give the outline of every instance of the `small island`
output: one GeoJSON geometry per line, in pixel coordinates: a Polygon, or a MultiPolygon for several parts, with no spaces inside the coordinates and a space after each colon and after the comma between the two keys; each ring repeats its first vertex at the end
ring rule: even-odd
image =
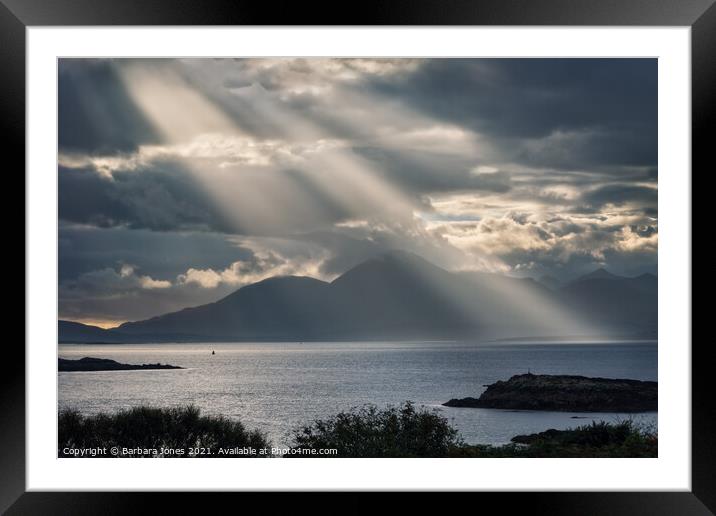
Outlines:
{"type": "Polygon", "coordinates": [[[622,379],[592,378],[583,376],[557,375],[537,375],[528,373],[514,376],[507,380],[488,385],[484,393],[478,398],[452,399],[442,405],[452,407],[460,407],[577,412],[645,412],[657,410],[657,382],[622,379]]]}
{"type": "Polygon", "coordinates": [[[85,357],[78,360],[74,360],[58,358],[58,371],[63,372],[92,371],[114,371],[137,370],[174,369],[185,369],[181,367],[165,364],[146,364],[136,365],[120,363],[110,359],[105,359],[90,357],[85,357]]]}

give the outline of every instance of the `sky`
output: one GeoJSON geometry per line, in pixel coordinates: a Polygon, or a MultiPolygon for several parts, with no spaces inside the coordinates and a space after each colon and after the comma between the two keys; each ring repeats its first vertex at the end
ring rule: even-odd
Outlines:
{"type": "Polygon", "coordinates": [[[391,249],[411,251],[448,270],[476,270],[516,276],[552,277],[564,282],[600,267],[621,275],[656,273],[658,233],[657,190],[657,60],[649,59],[269,59],[60,59],[58,83],[59,318],[107,327],[217,300],[240,287],[276,275],[305,275],[329,281],[366,259],[391,249]]]}

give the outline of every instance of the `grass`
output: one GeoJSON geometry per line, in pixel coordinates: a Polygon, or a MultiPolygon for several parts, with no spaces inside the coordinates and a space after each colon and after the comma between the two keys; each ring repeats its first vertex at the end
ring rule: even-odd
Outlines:
{"type": "MultiPolygon", "coordinates": [[[[326,419],[317,419],[292,431],[292,448],[307,450],[336,449],[336,457],[471,457],[478,458],[501,457],[658,457],[658,435],[656,430],[627,420],[613,423],[597,422],[566,430],[549,430],[536,434],[515,437],[513,443],[501,446],[465,444],[459,434],[437,410],[419,409],[411,402],[380,409],[371,404],[341,412],[326,419]]],[[[72,450],[118,447],[120,454],[110,456],[159,456],[180,457],[203,456],[223,457],[270,456],[271,443],[262,432],[247,430],[241,422],[219,416],[203,416],[195,406],[179,408],[138,407],[113,413],[84,416],[73,410],[62,410],[59,415],[58,449],[60,457],[76,456],[72,450]],[[257,454],[218,453],[218,449],[231,450],[265,450],[257,454]],[[167,454],[161,450],[184,450],[184,454],[167,454]],[[158,450],[138,455],[131,449],[158,450]]],[[[286,455],[297,456],[326,457],[326,455],[286,455]]]]}

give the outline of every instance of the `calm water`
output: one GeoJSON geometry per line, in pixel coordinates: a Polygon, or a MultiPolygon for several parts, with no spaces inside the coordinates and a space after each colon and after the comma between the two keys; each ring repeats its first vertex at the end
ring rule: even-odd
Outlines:
{"type": "MultiPolygon", "coordinates": [[[[592,344],[482,344],[453,342],[399,343],[276,343],[113,345],[60,345],[59,357],[74,359],[88,356],[113,359],[125,363],[167,363],[189,368],[185,370],[59,373],[59,408],[72,407],[89,414],[140,405],[167,406],[194,403],[205,412],[239,418],[249,427],[265,430],[275,444],[287,444],[289,430],[316,417],[325,417],[354,406],[370,402],[380,406],[411,400],[420,405],[438,408],[470,443],[506,443],[515,435],[584,424],[594,419],[611,421],[629,416],[616,414],[585,414],[442,407],[441,403],[456,397],[479,396],[488,384],[530,370],[537,374],[567,374],[648,380],[657,380],[657,347],[655,342],[592,344]]],[[[656,424],[656,412],[630,416],[641,422],[656,424]]]]}

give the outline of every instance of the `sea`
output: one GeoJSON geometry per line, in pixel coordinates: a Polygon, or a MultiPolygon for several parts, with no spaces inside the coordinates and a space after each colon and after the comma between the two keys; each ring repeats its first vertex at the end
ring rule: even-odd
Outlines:
{"type": "Polygon", "coordinates": [[[551,412],[447,407],[441,405],[452,398],[479,397],[488,384],[530,371],[534,374],[564,374],[657,381],[657,343],[653,341],[585,342],[531,342],[345,342],[141,344],[103,345],[63,344],[59,346],[59,358],[78,359],[86,356],[111,359],[128,364],[161,363],[185,367],[180,370],[156,370],[58,373],[58,409],[75,408],[86,415],[143,405],[162,407],[194,404],[205,414],[222,415],[240,420],[248,429],[260,429],[278,446],[290,445],[293,430],[314,420],[367,404],[383,407],[412,401],[416,406],[438,411],[456,428],[467,443],[504,444],[517,435],[539,432],[552,428],[563,429],[600,421],[616,422],[627,419],[656,430],[657,412],[632,414],[551,412]]]}

